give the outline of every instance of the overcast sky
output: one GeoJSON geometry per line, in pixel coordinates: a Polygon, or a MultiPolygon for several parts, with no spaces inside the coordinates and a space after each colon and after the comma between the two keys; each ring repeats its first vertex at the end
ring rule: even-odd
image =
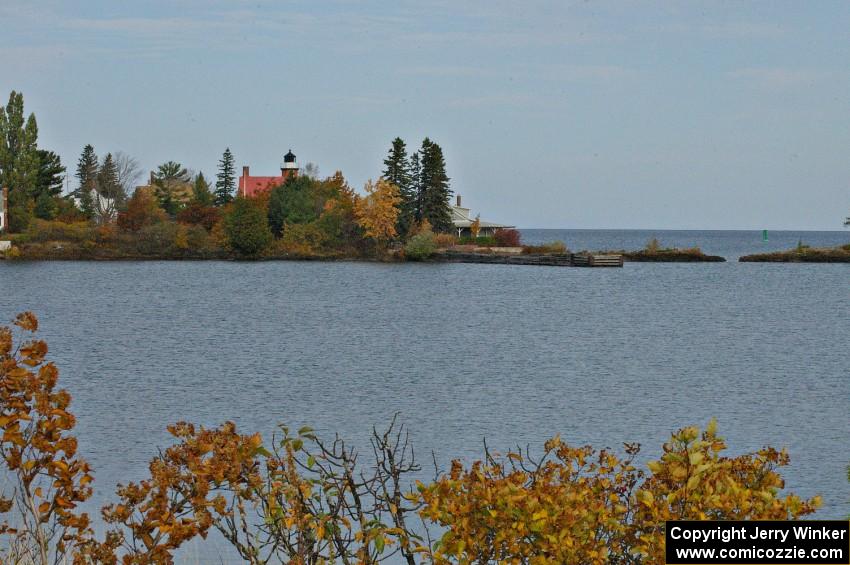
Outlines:
{"type": "Polygon", "coordinates": [[[1,0],[0,5],[0,97],[14,89],[24,92],[26,111],[37,113],[41,146],[57,151],[71,170],[84,144],[93,143],[98,154],[122,150],[136,157],[147,170],[170,158],[212,176],[224,147],[231,147],[239,167],[250,164],[253,174],[274,175],[285,152],[291,147],[301,164],[315,162],[324,176],[339,168],[356,188],[379,174],[390,140],[399,135],[414,147],[427,135],[443,146],[453,187],[483,219],[534,228],[839,229],[850,205],[850,2],[575,2],[483,1],[299,2],[165,0],[153,2],[78,1],[44,2],[1,0]]]}

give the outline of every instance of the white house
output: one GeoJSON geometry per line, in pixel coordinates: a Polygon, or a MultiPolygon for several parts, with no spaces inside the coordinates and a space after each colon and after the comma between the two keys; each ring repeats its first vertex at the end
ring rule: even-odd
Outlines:
{"type": "Polygon", "coordinates": [[[8,188],[4,187],[0,189],[0,233],[7,229],[8,221],[8,188]]]}
{"type": "MultiPolygon", "coordinates": [[[[456,229],[458,237],[468,236],[472,235],[470,229],[476,218],[471,215],[471,209],[462,207],[461,195],[457,195],[456,201],[456,205],[451,207],[452,211],[452,219],[455,230],[456,229]]],[[[491,236],[499,229],[513,229],[515,226],[506,225],[480,220],[479,221],[480,228],[478,236],[491,236]]]]}

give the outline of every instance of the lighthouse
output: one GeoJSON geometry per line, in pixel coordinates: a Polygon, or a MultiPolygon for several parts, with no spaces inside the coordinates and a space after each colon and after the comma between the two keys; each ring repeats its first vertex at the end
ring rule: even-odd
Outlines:
{"type": "Polygon", "coordinates": [[[281,169],[281,175],[285,183],[286,179],[297,177],[299,168],[296,162],[296,158],[291,149],[286,153],[281,169]]]}

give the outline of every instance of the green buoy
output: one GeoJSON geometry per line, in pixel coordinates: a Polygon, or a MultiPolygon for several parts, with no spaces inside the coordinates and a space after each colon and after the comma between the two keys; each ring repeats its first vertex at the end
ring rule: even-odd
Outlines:
{"type": "Polygon", "coordinates": [[[769,230],[765,229],[762,231],[763,241],[766,242],[768,241],[768,231],[769,230]]]}

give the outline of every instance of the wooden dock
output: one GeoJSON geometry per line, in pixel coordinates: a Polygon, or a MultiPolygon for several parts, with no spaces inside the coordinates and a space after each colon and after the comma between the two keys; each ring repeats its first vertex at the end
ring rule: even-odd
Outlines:
{"type": "Polygon", "coordinates": [[[623,267],[623,255],[599,254],[536,254],[532,255],[516,254],[474,253],[458,252],[446,252],[438,255],[434,258],[441,262],[522,265],[572,267],[623,267]]]}

